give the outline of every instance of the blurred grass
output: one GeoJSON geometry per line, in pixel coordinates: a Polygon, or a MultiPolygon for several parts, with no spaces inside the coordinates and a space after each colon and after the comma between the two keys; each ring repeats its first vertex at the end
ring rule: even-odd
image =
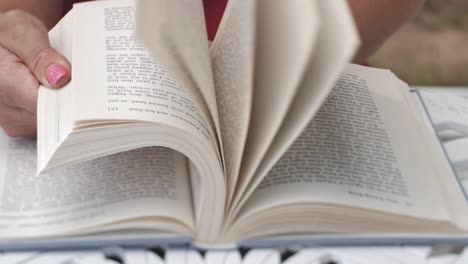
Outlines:
{"type": "Polygon", "coordinates": [[[468,0],[427,0],[425,6],[415,18],[387,41],[383,46],[370,60],[370,64],[376,67],[389,68],[405,81],[412,85],[453,85],[468,86],[468,0]]]}

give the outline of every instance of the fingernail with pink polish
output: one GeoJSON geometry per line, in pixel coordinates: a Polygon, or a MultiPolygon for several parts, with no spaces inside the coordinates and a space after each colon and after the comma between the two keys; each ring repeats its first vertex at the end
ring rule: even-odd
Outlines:
{"type": "Polygon", "coordinates": [[[66,78],[68,73],[66,68],[59,64],[52,64],[47,68],[47,72],[46,77],[49,83],[50,84],[54,86],[58,84],[66,78]]]}

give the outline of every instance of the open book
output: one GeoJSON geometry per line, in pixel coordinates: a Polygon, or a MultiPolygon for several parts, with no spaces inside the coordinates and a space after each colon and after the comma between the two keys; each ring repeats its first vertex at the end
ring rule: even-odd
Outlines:
{"type": "Polygon", "coordinates": [[[468,211],[463,193],[436,137],[418,96],[388,71],[346,64],[351,58],[358,42],[352,19],[345,1],[252,1],[230,0],[217,36],[210,48],[207,41],[201,1],[185,0],[176,1],[158,0],[137,2],[136,13],[132,0],[111,0],[79,4],[50,32],[51,43],[72,62],[73,80],[62,90],[41,88],[39,92],[38,119],[37,166],[42,173],[35,177],[31,153],[35,149],[28,143],[15,151],[3,153],[11,163],[3,174],[4,197],[8,197],[2,207],[0,237],[7,239],[71,236],[128,230],[140,231],[163,236],[169,234],[192,237],[198,244],[229,244],[238,241],[285,234],[348,234],[393,236],[400,234],[422,235],[431,234],[455,235],[468,230],[468,211]]]}

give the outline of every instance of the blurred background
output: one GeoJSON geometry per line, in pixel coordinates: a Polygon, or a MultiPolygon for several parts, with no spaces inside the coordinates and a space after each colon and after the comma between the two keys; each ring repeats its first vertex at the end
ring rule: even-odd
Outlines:
{"type": "Polygon", "coordinates": [[[391,69],[397,76],[411,85],[461,86],[468,86],[468,0],[426,0],[426,4],[419,14],[409,23],[392,36],[384,45],[369,61],[371,66],[391,69]]]}

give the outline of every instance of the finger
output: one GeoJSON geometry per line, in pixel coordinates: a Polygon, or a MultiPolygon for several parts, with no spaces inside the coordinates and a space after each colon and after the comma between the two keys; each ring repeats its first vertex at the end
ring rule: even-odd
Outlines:
{"type": "Polygon", "coordinates": [[[21,108],[35,115],[36,110],[38,91],[38,82],[35,77],[27,67],[14,55],[8,51],[0,47],[0,104],[2,104],[17,108],[21,108]]]}
{"type": "Polygon", "coordinates": [[[36,137],[37,129],[36,116],[28,112],[21,109],[18,109],[2,106],[0,108],[1,113],[0,116],[0,124],[7,135],[11,137],[36,137]]]}
{"type": "Polygon", "coordinates": [[[23,11],[13,10],[0,15],[0,44],[5,48],[18,57],[23,63],[27,65],[37,79],[43,84],[50,87],[57,88],[62,86],[69,82],[71,75],[71,66],[67,59],[50,46],[47,29],[40,20],[29,14],[23,11]]]}
{"type": "Polygon", "coordinates": [[[36,120],[36,116],[24,110],[18,108],[14,108],[3,105],[0,108],[0,126],[5,127],[36,127],[37,122],[36,120]]]}
{"type": "Polygon", "coordinates": [[[34,126],[29,126],[12,126],[2,127],[4,131],[8,136],[13,137],[25,137],[36,138],[37,132],[37,128],[34,126]]]}

